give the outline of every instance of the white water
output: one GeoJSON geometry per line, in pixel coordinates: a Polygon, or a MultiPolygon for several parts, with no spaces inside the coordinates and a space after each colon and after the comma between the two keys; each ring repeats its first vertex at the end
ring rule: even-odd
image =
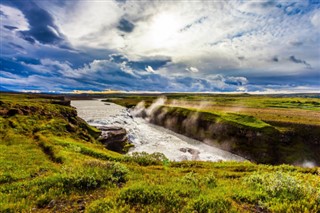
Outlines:
{"type": "Polygon", "coordinates": [[[171,160],[177,161],[186,160],[218,161],[223,160],[228,160],[241,161],[245,160],[244,158],[222,150],[173,132],[162,127],[151,124],[141,118],[132,117],[126,108],[112,103],[106,103],[99,100],[79,100],[71,102],[71,105],[77,108],[78,116],[82,118],[91,125],[119,126],[127,129],[129,140],[136,146],[128,152],[141,152],[143,151],[149,153],[160,152],[166,155],[171,160]],[[188,152],[179,151],[181,148],[194,149],[198,154],[192,154],[188,152]]]}

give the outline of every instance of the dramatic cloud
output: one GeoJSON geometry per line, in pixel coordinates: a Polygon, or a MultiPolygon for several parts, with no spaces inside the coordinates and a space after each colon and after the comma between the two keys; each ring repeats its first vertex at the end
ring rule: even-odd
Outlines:
{"type": "Polygon", "coordinates": [[[311,65],[304,60],[299,59],[294,56],[290,56],[289,58],[292,62],[297,63],[298,63],[306,65],[307,68],[311,68],[311,65]]]}
{"type": "Polygon", "coordinates": [[[28,20],[29,28],[28,30],[22,30],[18,31],[21,37],[27,41],[33,44],[37,41],[38,42],[44,44],[54,44],[56,45],[64,43],[64,37],[55,24],[54,20],[50,14],[45,10],[41,8],[36,4],[32,1],[4,1],[4,3],[17,8],[23,13],[24,17],[28,20]]]}
{"type": "Polygon", "coordinates": [[[125,32],[129,32],[128,33],[133,31],[134,27],[134,25],[129,21],[123,18],[122,18],[119,23],[118,28],[120,30],[125,32]]]}
{"type": "Polygon", "coordinates": [[[128,1],[124,0],[94,1],[28,0],[30,1],[3,0],[0,4],[1,55],[0,59],[1,89],[24,90],[22,89],[40,90],[71,91],[75,89],[85,89],[102,90],[106,89],[168,91],[269,91],[273,88],[287,90],[291,87],[302,90],[320,88],[320,60],[319,45],[320,41],[319,20],[320,5],[319,1],[294,0],[290,1],[275,0],[257,1],[244,1],[240,0],[230,1],[128,1]]]}

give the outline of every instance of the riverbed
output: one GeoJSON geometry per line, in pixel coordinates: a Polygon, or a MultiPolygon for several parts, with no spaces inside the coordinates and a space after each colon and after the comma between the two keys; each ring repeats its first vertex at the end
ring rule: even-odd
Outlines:
{"type": "Polygon", "coordinates": [[[165,128],[148,123],[146,120],[131,115],[129,110],[113,103],[103,102],[100,100],[78,100],[70,102],[72,106],[77,108],[78,116],[85,120],[88,124],[96,126],[116,126],[125,128],[127,131],[129,140],[134,144],[134,148],[130,149],[129,154],[133,152],[145,152],[150,153],[159,152],[164,154],[168,158],[173,161],[191,160],[212,161],[225,161],[229,160],[238,161],[243,161],[246,159],[215,147],[208,145],[204,143],[184,136],[173,132],[165,128]]]}

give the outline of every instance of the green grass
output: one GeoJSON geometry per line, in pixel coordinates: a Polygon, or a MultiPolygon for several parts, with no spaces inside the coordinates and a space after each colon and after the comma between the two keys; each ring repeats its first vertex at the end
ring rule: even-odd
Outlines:
{"type": "MultiPolygon", "coordinates": [[[[318,94],[310,95],[260,95],[238,94],[162,94],[168,98],[168,102],[173,101],[181,101],[198,104],[202,102],[211,105],[240,107],[266,108],[271,107],[269,108],[303,109],[311,110],[316,111],[320,111],[320,102],[318,94]]],[[[160,96],[156,95],[119,94],[106,96],[108,101],[115,102],[126,107],[134,106],[141,101],[145,101],[148,106],[150,104],[160,96]]]]}
{"type": "Polygon", "coordinates": [[[236,113],[216,112],[212,111],[208,111],[195,108],[185,108],[185,109],[200,113],[204,112],[205,113],[209,113],[213,115],[213,116],[217,116],[217,120],[220,122],[230,121],[231,122],[245,126],[256,128],[259,128],[270,127],[270,125],[253,116],[252,116],[236,113]]]}
{"type": "MultiPolygon", "coordinates": [[[[214,113],[230,113],[228,112],[244,115],[252,116],[267,123],[270,121],[295,123],[302,124],[311,124],[320,126],[320,100],[318,94],[283,95],[260,95],[238,94],[165,94],[167,98],[166,105],[169,105],[179,107],[196,108],[214,113]]],[[[107,100],[129,108],[138,104],[139,102],[144,101],[147,107],[160,96],[158,95],[149,95],[125,94],[118,95],[109,95],[107,100]]]]}
{"type": "MultiPolygon", "coordinates": [[[[103,145],[96,142],[97,131],[86,125],[82,120],[77,118],[74,109],[70,107],[51,102],[55,97],[40,97],[34,96],[1,94],[0,102],[0,212],[153,212],[311,212],[320,212],[320,171],[318,167],[311,169],[286,165],[276,166],[255,164],[248,162],[203,162],[193,161],[171,162],[164,156],[158,153],[150,155],[145,153],[136,153],[132,157],[122,155],[105,149],[103,145]]],[[[221,116],[231,116],[230,121],[238,119],[237,115],[214,115],[215,119],[221,116]]],[[[257,123],[249,117],[247,123],[257,123]]]]}

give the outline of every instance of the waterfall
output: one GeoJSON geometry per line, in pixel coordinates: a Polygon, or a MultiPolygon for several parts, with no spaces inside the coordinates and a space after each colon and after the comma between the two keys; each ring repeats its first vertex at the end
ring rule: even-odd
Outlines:
{"type": "Polygon", "coordinates": [[[116,126],[125,128],[127,131],[129,140],[136,146],[130,150],[129,153],[134,152],[145,152],[149,153],[160,152],[166,155],[169,159],[174,161],[189,160],[214,161],[223,161],[227,160],[240,161],[246,160],[244,158],[222,150],[204,143],[173,132],[165,128],[148,123],[147,121],[141,118],[133,117],[127,109],[113,103],[108,103],[97,100],[79,100],[70,102],[72,106],[76,107],[79,116],[91,125],[98,126],[116,126]]]}

